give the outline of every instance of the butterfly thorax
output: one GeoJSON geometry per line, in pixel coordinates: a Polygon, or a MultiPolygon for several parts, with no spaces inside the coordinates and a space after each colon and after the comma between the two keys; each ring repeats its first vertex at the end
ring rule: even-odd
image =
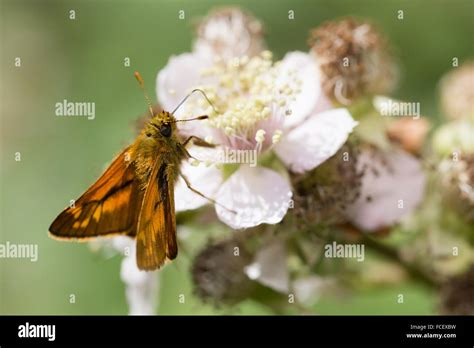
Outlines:
{"type": "Polygon", "coordinates": [[[145,126],[141,133],[131,147],[131,163],[134,167],[137,179],[140,181],[140,187],[145,190],[154,166],[159,165],[166,164],[169,169],[168,173],[174,177],[168,178],[169,182],[175,182],[179,173],[179,167],[181,160],[185,158],[186,154],[176,134],[177,130],[175,120],[173,116],[166,112],[161,112],[153,117],[145,126]]]}

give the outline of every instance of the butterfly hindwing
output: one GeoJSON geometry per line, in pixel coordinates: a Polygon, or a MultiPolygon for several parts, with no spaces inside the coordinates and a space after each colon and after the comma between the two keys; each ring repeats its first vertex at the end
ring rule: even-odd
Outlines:
{"type": "Polygon", "coordinates": [[[49,231],[55,237],[67,239],[86,239],[91,237],[121,234],[135,236],[138,219],[138,213],[142,202],[143,194],[135,177],[133,166],[127,161],[129,148],[126,148],[112,163],[100,178],[71,206],[65,209],[55,220],[51,225],[49,231]]]}
{"type": "Polygon", "coordinates": [[[153,167],[145,193],[139,219],[137,237],[137,264],[140,269],[149,270],[157,269],[167,260],[171,260],[175,258],[177,254],[176,231],[176,225],[174,205],[174,167],[170,165],[157,160],[153,167]]]}

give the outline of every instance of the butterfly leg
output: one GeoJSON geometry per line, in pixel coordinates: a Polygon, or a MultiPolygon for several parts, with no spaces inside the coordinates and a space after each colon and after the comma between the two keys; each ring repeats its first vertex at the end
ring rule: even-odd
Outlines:
{"type": "Polygon", "coordinates": [[[185,147],[190,141],[194,139],[194,144],[199,146],[206,147],[214,147],[216,146],[207,142],[203,139],[199,137],[193,135],[191,136],[190,136],[181,144],[185,147]]]}
{"type": "Polygon", "coordinates": [[[198,146],[206,147],[211,148],[216,146],[207,142],[201,138],[193,135],[187,138],[181,145],[180,143],[180,148],[183,153],[185,158],[194,158],[192,159],[199,160],[192,156],[186,148],[186,146],[190,141],[194,139],[194,144],[198,146]]]}
{"type": "Polygon", "coordinates": [[[233,210],[228,208],[214,200],[214,199],[208,197],[196,189],[191,185],[189,181],[184,175],[180,173],[180,175],[183,179],[190,190],[195,193],[214,204],[219,206],[235,214],[236,214],[236,211],[233,210]]]}

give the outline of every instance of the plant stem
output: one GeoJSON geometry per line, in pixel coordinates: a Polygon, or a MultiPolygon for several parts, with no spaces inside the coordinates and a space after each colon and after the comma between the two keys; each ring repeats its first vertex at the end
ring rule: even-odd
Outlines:
{"type": "Polygon", "coordinates": [[[394,261],[400,265],[416,280],[432,288],[438,288],[440,285],[439,279],[433,274],[413,263],[411,263],[404,259],[397,250],[385,244],[381,243],[375,239],[366,235],[363,235],[361,241],[368,247],[382,255],[394,261]]]}

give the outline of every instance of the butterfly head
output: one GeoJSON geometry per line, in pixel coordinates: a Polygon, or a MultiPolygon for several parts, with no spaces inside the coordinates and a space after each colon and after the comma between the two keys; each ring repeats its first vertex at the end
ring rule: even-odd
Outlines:
{"type": "Polygon", "coordinates": [[[173,115],[166,111],[162,111],[159,113],[154,115],[146,126],[145,131],[146,135],[150,137],[152,136],[155,137],[171,138],[174,133],[175,133],[176,129],[176,120],[173,115]]]}

